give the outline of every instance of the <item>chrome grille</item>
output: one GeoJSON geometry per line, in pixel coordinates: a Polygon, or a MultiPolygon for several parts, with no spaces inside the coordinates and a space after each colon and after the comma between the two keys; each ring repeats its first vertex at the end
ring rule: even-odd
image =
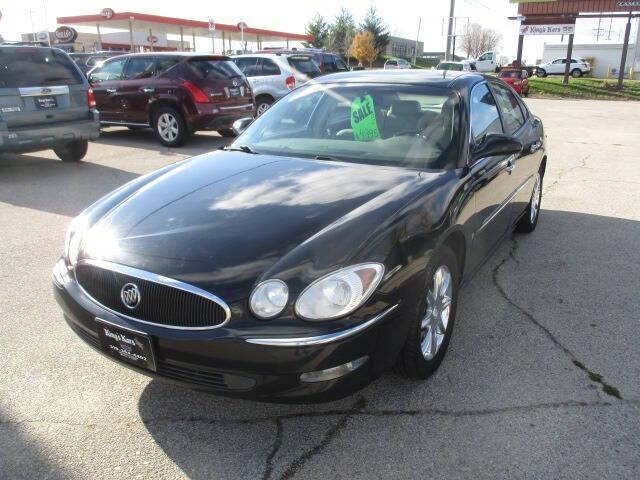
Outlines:
{"type": "Polygon", "coordinates": [[[228,320],[230,313],[228,306],[221,300],[208,292],[172,279],[124,266],[110,263],[83,259],[75,268],[76,280],[81,287],[95,302],[120,315],[146,323],[172,328],[185,329],[208,329],[220,326],[228,320]],[[136,308],[128,308],[123,302],[121,295],[123,286],[132,283],[139,288],[140,300],[136,308]]]}

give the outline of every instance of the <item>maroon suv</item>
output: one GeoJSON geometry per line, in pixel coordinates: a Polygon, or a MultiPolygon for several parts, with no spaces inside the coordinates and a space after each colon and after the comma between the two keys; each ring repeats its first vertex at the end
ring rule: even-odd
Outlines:
{"type": "Polygon", "coordinates": [[[124,125],[132,129],[151,127],[162,144],[172,147],[182,146],[192,132],[200,130],[216,130],[223,136],[233,136],[232,124],[237,119],[255,116],[255,106],[250,87],[245,77],[232,61],[226,56],[185,53],[146,53],[123,55],[109,59],[89,72],[88,77],[94,91],[102,125],[124,125]]]}

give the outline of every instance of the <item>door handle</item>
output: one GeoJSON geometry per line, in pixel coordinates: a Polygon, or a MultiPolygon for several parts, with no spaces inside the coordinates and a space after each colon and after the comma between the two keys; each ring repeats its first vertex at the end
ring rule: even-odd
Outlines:
{"type": "Polygon", "coordinates": [[[537,141],[531,145],[530,150],[533,153],[540,149],[542,145],[542,141],[540,140],[537,141]]]}
{"type": "Polygon", "coordinates": [[[506,171],[510,174],[512,173],[516,166],[515,163],[515,159],[516,158],[512,157],[507,161],[506,171]]]}
{"type": "Polygon", "coordinates": [[[115,88],[107,88],[105,93],[112,94],[117,92],[117,89],[115,88]]]}
{"type": "Polygon", "coordinates": [[[141,91],[145,93],[153,93],[155,89],[152,87],[141,87],[140,90],[141,91]]]}

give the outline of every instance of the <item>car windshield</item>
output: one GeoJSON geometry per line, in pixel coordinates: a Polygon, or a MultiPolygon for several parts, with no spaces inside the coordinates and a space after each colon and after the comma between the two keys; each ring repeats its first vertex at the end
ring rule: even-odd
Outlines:
{"type": "Polygon", "coordinates": [[[260,117],[233,143],[232,147],[249,149],[257,153],[371,164],[378,164],[420,169],[441,169],[456,164],[458,143],[458,104],[456,94],[450,89],[411,85],[367,84],[314,84],[299,88],[276,103],[260,117]]]}
{"type": "Polygon", "coordinates": [[[447,63],[443,62],[438,65],[437,68],[439,70],[461,71],[463,71],[463,65],[461,64],[451,63],[447,63]]]}
{"type": "Polygon", "coordinates": [[[319,68],[310,56],[292,56],[287,59],[292,68],[298,72],[302,73],[312,78],[320,75],[321,71],[319,68]]]}
{"type": "Polygon", "coordinates": [[[189,63],[201,78],[205,79],[220,80],[226,80],[235,77],[242,76],[241,72],[233,61],[229,60],[222,60],[207,58],[196,58],[189,60],[189,63]]]}
{"type": "Polygon", "coordinates": [[[13,48],[0,48],[0,88],[13,88],[38,86],[69,85],[82,84],[84,80],[74,63],[62,51],[45,48],[15,47],[13,48]]]}
{"type": "Polygon", "coordinates": [[[499,77],[502,78],[512,78],[517,79],[521,78],[522,72],[520,71],[504,71],[504,70],[500,72],[499,77]]]}

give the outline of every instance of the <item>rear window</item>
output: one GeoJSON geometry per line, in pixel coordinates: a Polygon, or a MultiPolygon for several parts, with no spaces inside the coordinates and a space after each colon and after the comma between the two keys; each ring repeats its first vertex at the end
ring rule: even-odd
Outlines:
{"type": "Polygon", "coordinates": [[[54,49],[40,48],[30,48],[0,48],[0,88],[13,88],[37,86],[68,85],[80,84],[84,83],[84,78],[75,65],[63,52],[54,49]]]}
{"type": "Polygon", "coordinates": [[[317,65],[312,59],[312,57],[304,56],[292,56],[288,58],[288,60],[291,67],[300,72],[308,76],[313,77],[319,75],[321,72],[317,65]]]}
{"type": "Polygon", "coordinates": [[[390,60],[385,63],[388,65],[397,65],[397,61],[393,60],[390,60]]]}
{"type": "Polygon", "coordinates": [[[242,76],[241,72],[233,61],[229,60],[221,60],[202,58],[197,58],[189,61],[189,63],[201,78],[220,80],[230,79],[234,77],[242,76]]]}

